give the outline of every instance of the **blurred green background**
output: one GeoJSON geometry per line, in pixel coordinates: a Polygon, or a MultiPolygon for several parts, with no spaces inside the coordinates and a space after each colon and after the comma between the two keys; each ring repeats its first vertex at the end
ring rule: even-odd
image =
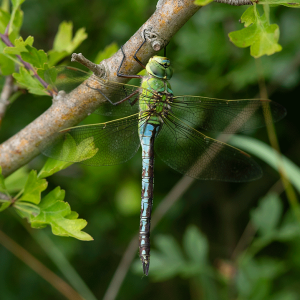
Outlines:
{"type": "MultiPolygon", "coordinates": [[[[261,159],[253,157],[263,168],[264,176],[257,181],[246,183],[235,183],[204,181],[194,181],[188,190],[168,212],[152,233],[153,267],[150,263],[150,277],[142,277],[140,262],[130,269],[116,299],[254,299],[289,300],[300,299],[300,245],[299,222],[287,239],[272,238],[264,244],[255,245],[260,233],[254,229],[243,233],[250,219],[255,223],[255,216],[262,212],[263,218],[271,217],[274,208],[277,213],[277,227],[292,224],[293,214],[283,188],[279,181],[279,174],[261,159]],[[191,241],[196,240],[195,249],[201,249],[204,262],[199,262],[200,270],[185,269],[185,273],[174,270],[162,277],[158,262],[166,263],[161,247],[171,251],[168,263],[176,265],[176,245],[181,256],[188,257],[189,235],[191,241]],[[259,201],[268,195],[270,191],[274,193],[265,210],[260,206],[259,201]],[[245,259],[248,243],[253,255],[245,259]]],[[[231,44],[227,36],[229,32],[243,28],[239,20],[246,7],[236,7],[216,3],[212,3],[195,14],[172,39],[167,48],[167,54],[173,63],[174,75],[171,84],[175,94],[188,94],[230,99],[258,97],[258,72],[262,72],[270,91],[269,98],[285,106],[289,115],[275,126],[282,153],[297,165],[300,165],[300,129],[298,104],[300,91],[300,19],[299,10],[280,6],[271,8],[271,23],[277,23],[280,28],[280,40],[283,50],[269,57],[263,57],[257,62],[249,54],[249,48],[241,49],[231,44]]],[[[49,228],[43,230],[57,248],[71,263],[97,299],[102,299],[125,250],[133,236],[138,232],[139,222],[141,178],[141,153],[123,165],[95,168],[76,164],[50,177],[48,191],[59,185],[66,191],[66,200],[80,216],[89,222],[85,230],[95,239],[91,242],[84,242],[69,238],[53,236],[49,228]]],[[[115,41],[121,47],[154,12],[156,4],[155,0],[88,0],[42,1],[26,0],[22,6],[24,13],[24,24],[20,33],[24,39],[30,35],[35,36],[34,46],[38,49],[51,50],[54,37],[61,21],[73,21],[74,32],[84,26],[89,37],[75,51],[92,60],[108,45],[115,41]]],[[[0,299],[16,300],[53,299],[65,299],[57,290],[4,248],[0,245],[0,299]]],[[[11,105],[3,120],[0,133],[1,143],[19,131],[46,110],[51,104],[51,97],[41,97],[24,94],[11,105]]],[[[39,244],[43,242],[42,237],[33,238],[24,227],[23,221],[7,210],[0,214],[0,229],[61,277],[66,279],[39,244]]],[[[155,184],[154,211],[158,205],[182,177],[157,158],[155,162],[155,184]]],[[[268,144],[268,135],[264,128],[246,134],[268,144]]],[[[28,165],[29,169],[40,170],[47,158],[40,155],[28,165]]],[[[98,122],[100,117],[91,115],[85,122],[98,122]]]]}

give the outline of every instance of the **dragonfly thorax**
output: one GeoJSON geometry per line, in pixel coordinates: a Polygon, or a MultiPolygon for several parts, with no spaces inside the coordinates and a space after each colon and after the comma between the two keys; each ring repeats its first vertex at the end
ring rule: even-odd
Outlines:
{"type": "Polygon", "coordinates": [[[160,79],[170,80],[173,74],[173,70],[172,70],[170,61],[168,58],[159,56],[153,56],[149,61],[146,66],[147,71],[150,75],[160,79]]]}

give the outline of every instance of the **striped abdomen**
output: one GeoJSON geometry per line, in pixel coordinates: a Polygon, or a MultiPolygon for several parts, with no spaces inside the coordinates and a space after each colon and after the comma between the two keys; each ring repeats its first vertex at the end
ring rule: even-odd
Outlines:
{"type": "Polygon", "coordinates": [[[142,182],[141,205],[140,221],[139,240],[139,256],[142,261],[144,274],[148,275],[149,266],[150,260],[150,231],[151,213],[153,201],[154,173],[154,141],[156,137],[160,127],[160,125],[155,125],[146,123],[140,127],[140,138],[142,149],[142,182]]]}

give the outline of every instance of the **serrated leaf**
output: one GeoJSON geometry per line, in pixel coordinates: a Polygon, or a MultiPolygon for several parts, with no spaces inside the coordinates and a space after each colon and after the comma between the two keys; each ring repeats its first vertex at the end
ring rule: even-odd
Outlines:
{"type": "Polygon", "coordinates": [[[51,158],[48,158],[48,159],[40,172],[38,176],[38,178],[45,178],[50,176],[57,172],[58,172],[64,169],[73,164],[73,163],[66,162],[55,160],[51,158]]]}
{"type": "Polygon", "coordinates": [[[247,27],[253,23],[255,22],[255,18],[254,7],[253,6],[249,7],[242,15],[240,20],[242,24],[243,22],[244,24],[244,26],[247,27]]]}
{"type": "Polygon", "coordinates": [[[68,215],[64,217],[71,220],[76,219],[77,219],[79,215],[77,212],[73,211],[70,211],[72,212],[68,215]]]}
{"type": "Polygon", "coordinates": [[[28,168],[25,166],[24,166],[13,173],[5,179],[5,184],[9,193],[15,193],[23,189],[27,181],[28,177],[28,168]]]}
{"type": "Polygon", "coordinates": [[[44,87],[43,86],[37,79],[31,76],[30,72],[25,69],[24,67],[20,67],[19,72],[21,73],[14,73],[12,74],[15,79],[16,79],[18,83],[28,89],[29,92],[33,94],[40,95],[47,95],[47,94],[44,87]]]}
{"type": "Polygon", "coordinates": [[[199,266],[200,264],[203,265],[207,261],[208,253],[208,244],[207,240],[204,235],[200,232],[196,226],[189,226],[186,231],[184,236],[183,243],[185,251],[191,260],[199,266]]]}
{"type": "Polygon", "coordinates": [[[5,192],[3,193],[7,192],[7,189],[5,184],[4,177],[2,174],[2,168],[0,165],[0,192],[5,192]]]}
{"type": "Polygon", "coordinates": [[[27,50],[27,52],[22,52],[21,55],[22,59],[27,62],[34,66],[36,68],[43,68],[45,62],[46,64],[47,62],[47,54],[43,51],[45,50],[38,50],[35,48],[29,45],[24,46],[27,50]]]}
{"type": "Polygon", "coordinates": [[[22,217],[26,217],[29,221],[30,219],[31,215],[32,216],[36,217],[40,212],[40,208],[36,205],[30,203],[19,201],[13,205],[13,206],[18,212],[22,217]]]}
{"type": "Polygon", "coordinates": [[[283,208],[280,200],[277,194],[269,194],[259,202],[259,206],[251,213],[251,220],[262,236],[266,236],[272,234],[276,228],[278,224],[281,217],[283,208]]]}
{"type": "Polygon", "coordinates": [[[213,1],[215,0],[195,0],[194,3],[195,5],[204,6],[212,2],[213,1]]]}
{"type": "Polygon", "coordinates": [[[59,29],[57,35],[55,36],[53,50],[56,50],[57,52],[61,52],[65,51],[70,54],[71,53],[81,44],[81,42],[87,38],[87,35],[84,28],[79,29],[75,34],[75,35],[72,41],[72,34],[73,26],[72,22],[62,22],[59,27],[59,29]]]}
{"type": "Polygon", "coordinates": [[[50,225],[52,229],[53,234],[61,236],[68,236],[87,241],[90,240],[94,240],[91,236],[81,230],[87,225],[86,221],[82,219],[75,219],[75,215],[77,217],[77,213],[72,213],[69,204],[63,201],[65,192],[58,187],[57,187],[43,198],[39,206],[40,210],[40,214],[36,217],[31,217],[30,221],[33,228],[40,228],[46,225],[50,225]]]}
{"type": "Polygon", "coordinates": [[[34,170],[32,170],[29,175],[27,181],[25,185],[23,194],[19,201],[25,201],[30,202],[35,204],[39,204],[41,199],[41,192],[45,190],[47,187],[47,181],[44,179],[38,179],[37,176],[37,172],[34,170]]]}
{"type": "Polygon", "coordinates": [[[19,38],[15,40],[14,45],[16,46],[12,47],[7,47],[4,49],[4,53],[8,54],[21,55],[21,52],[26,52],[28,51],[26,48],[27,45],[32,46],[34,39],[32,36],[30,36],[24,41],[22,37],[19,38]]]}
{"type": "Polygon", "coordinates": [[[229,33],[229,37],[231,41],[238,47],[244,48],[250,46],[250,54],[256,58],[265,55],[271,55],[277,52],[281,51],[282,47],[278,44],[279,36],[279,28],[277,24],[269,24],[265,14],[260,16],[255,7],[250,7],[243,15],[242,22],[244,22],[247,27],[243,29],[229,33]]]}
{"type": "Polygon", "coordinates": [[[96,57],[95,62],[97,64],[98,64],[103,60],[109,58],[118,51],[118,47],[117,43],[112,43],[106,47],[105,48],[103,51],[99,51],[96,57]]]}

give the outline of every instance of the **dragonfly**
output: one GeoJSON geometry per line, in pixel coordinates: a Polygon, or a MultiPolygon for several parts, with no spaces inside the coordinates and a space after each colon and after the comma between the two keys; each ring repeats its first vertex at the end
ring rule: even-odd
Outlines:
{"type": "Polygon", "coordinates": [[[154,176],[154,154],[158,155],[168,166],[185,175],[202,180],[214,180],[236,182],[245,182],[257,179],[263,175],[260,166],[246,153],[234,147],[205,135],[202,130],[213,132],[234,133],[262,127],[269,123],[278,121],[285,116],[287,110],[279,104],[267,99],[228,100],[211,98],[199,96],[174,96],[169,81],[173,74],[170,60],[164,56],[153,56],[145,66],[136,55],[146,41],[146,38],[136,51],[133,57],[146,71],[146,76],[136,75],[127,75],[120,72],[126,56],[122,46],[123,57],[117,72],[118,77],[133,78],[141,79],[141,85],[139,86],[110,81],[71,67],[56,67],[56,80],[49,80],[51,86],[57,90],[69,91],[81,83],[86,84],[90,89],[94,90],[107,99],[94,113],[109,116],[120,116],[120,118],[102,123],[78,126],[62,130],[60,138],[49,147],[42,151],[46,156],[59,160],[70,162],[78,162],[91,166],[105,166],[123,163],[132,158],[141,146],[142,150],[142,181],[141,204],[139,234],[139,256],[142,262],[144,275],[148,275],[150,262],[150,227],[153,202],[154,176]],[[113,92],[107,93],[108,89],[113,92]],[[88,82],[84,83],[88,77],[88,82]]]}

